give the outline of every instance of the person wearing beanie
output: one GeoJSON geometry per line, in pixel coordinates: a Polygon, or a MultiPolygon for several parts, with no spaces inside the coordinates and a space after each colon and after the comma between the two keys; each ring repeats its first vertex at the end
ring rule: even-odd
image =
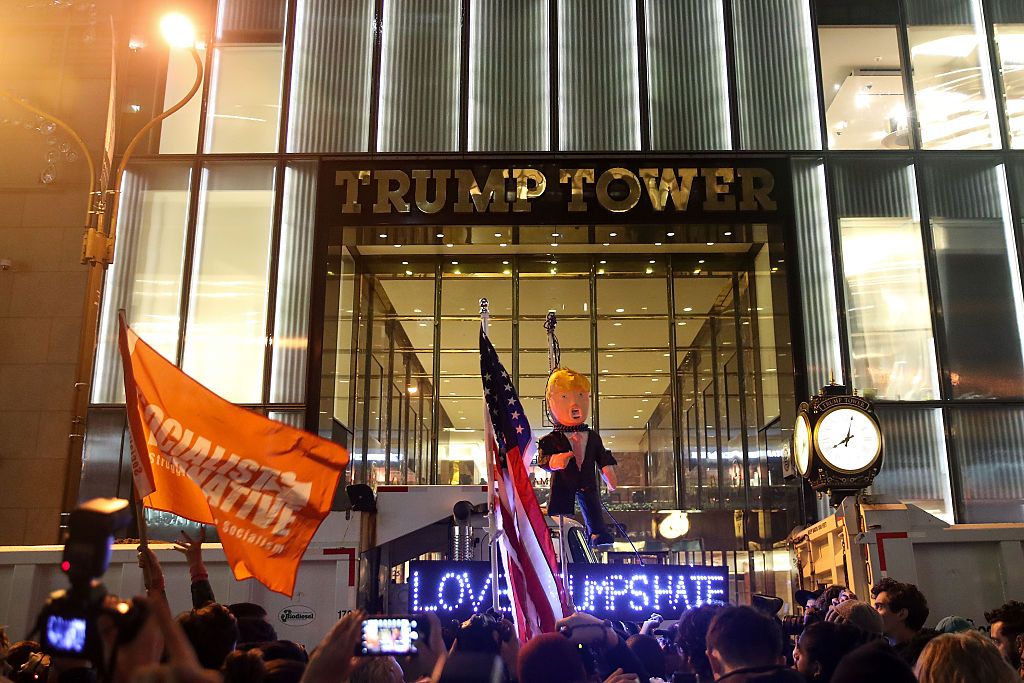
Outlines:
{"type": "Polygon", "coordinates": [[[939,620],[934,629],[940,634],[949,634],[970,631],[976,628],[973,620],[960,616],[948,616],[939,620]]]}
{"type": "Polygon", "coordinates": [[[874,642],[859,647],[841,659],[831,679],[831,683],[863,683],[867,681],[874,683],[918,683],[910,666],[902,659],[890,645],[880,639],[874,642]]]}
{"type": "Polygon", "coordinates": [[[857,628],[874,637],[881,637],[883,632],[883,622],[881,617],[875,609],[869,605],[857,600],[847,600],[833,607],[827,616],[826,621],[850,625],[857,628]]]}

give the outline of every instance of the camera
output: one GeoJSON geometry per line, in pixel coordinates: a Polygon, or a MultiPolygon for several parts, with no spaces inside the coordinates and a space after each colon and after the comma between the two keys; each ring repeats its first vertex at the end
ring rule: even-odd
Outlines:
{"type": "Polygon", "coordinates": [[[784,636],[788,637],[795,636],[799,636],[805,628],[804,617],[799,615],[783,615],[781,618],[781,629],[784,636]]]}
{"type": "Polygon", "coordinates": [[[147,615],[140,606],[108,594],[100,579],[108,568],[114,531],[130,524],[131,516],[128,502],[121,499],[93,499],[81,505],[70,513],[65,544],[60,567],[70,583],[69,588],[52,593],[37,618],[36,627],[44,653],[51,657],[87,661],[101,674],[106,673],[102,639],[98,629],[98,618],[106,614],[116,629],[116,643],[130,642],[138,633],[147,615]]]}

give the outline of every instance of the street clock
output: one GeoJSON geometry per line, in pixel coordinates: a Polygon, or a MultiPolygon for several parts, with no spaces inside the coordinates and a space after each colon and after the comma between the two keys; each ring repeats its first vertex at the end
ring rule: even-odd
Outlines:
{"type": "Polygon", "coordinates": [[[794,425],[792,453],[793,463],[798,474],[807,479],[814,491],[829,494],[833,505],[837,505],[843,498],[869,486],[882,467],[883,437],[871,403],[863,397],[850,394],[846,387],[833,383],[823,388],[820,393],[801,405],[794,425]]]}

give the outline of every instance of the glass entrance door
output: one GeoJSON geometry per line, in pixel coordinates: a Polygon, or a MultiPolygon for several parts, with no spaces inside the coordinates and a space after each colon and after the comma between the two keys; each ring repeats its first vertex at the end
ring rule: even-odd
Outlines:
{"type": "MultiPolygon", "coordinates": [[[[594,389],[591,421],[619,462],[619,488],[608,498],[612,505],[634,509],[715,508],[751,509],[772,498],[771,487],[783,488],[779,443],[767,444],[764,435],[779,427],[780,406],[793,403],[789,339],[784,268],[780,245],[769,240],[770,228],[746,231],[762,238],[741,244],[606,249],[591,243],[546,248],[540,245],[478,244],[441,247],[359,243],[358,235],[331,248],[328,258],[320,432],[352,449],[351,480],[376,484],[476,484],[485,481],[482,402],[478,352],[479,298],[488,298],[490,310],[489,336],[512,376],[536,436],[551,429],[542,402],[549,366],[544,320],[549,310],[557,312],[561,365],[589,375],[594,389]]],[[[546,473],[536,468],[534,474],[541,499],[547,494],[546,473]]],[[[498,240],[500,229],[482,227],[498,240]]],[[[558,228],[545,228],[557,239],[558,228]]]]}

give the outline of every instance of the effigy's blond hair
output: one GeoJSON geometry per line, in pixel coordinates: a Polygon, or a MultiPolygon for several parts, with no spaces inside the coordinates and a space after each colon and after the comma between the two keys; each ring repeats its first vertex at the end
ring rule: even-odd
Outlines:
{"type": "Polygon", "coordinates": [[[548,378],[545,393],[546,397],[556,390],[579,390],[591,392],[591,384],[587,376],[567,368],[555,368],[548,378]]]}

